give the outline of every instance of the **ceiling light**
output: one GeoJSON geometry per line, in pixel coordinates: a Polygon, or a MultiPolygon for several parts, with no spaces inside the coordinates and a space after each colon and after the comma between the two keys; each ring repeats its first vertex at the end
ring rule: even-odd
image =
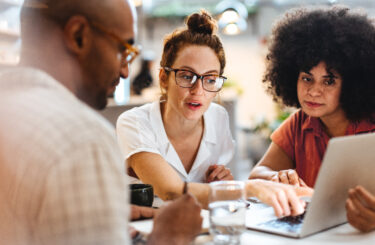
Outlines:
{"type": "Polygon", "coordinates": [[[232,0],[224,0],[219,3],[216,7],[216,11],[219,15],[218,22],[219,28],[224,34],[231,35],[235,35],[240,33],[246,30],[247,26],[246,20],[248,15],[247,8],[241,2],[232,0]]]}

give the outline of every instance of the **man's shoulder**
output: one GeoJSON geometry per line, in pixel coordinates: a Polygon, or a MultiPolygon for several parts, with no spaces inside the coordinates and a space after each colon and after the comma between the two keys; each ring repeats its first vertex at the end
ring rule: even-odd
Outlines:
{"type": "MultiPolygon", "coordinates": [[[[6,118],[0,125],[7,125],[7,131],[1,130],[10,138],[20,142],[23,138],[27,137],[32,147],[44,147],[48,149],[53,149],[47,145],[54,146],[61,149],[70,145],[74,145],[94,143],[98,143],[106,139],[115,142],[114,128],[97,112],[81,101],[77,98],[68,90],[47,74],[34,69],[15,69],[14,71],[10,71],[0,74],[1,78],[11,78],[2,83],[8,83],[15,88],[4,87],[0,94],[4,103],[0,106],[0,114],[6,118]],[[13,72],[17,70],[27,74],[33,74],[32,77],[28,77],[27,81],[21,81],[22,76],[18,76],[13,72]]],[[[27,150],[29,144],[23,144],[27,150]]],[[[56,149],[55,153],[59,153],[56,149]]]]}
{"type": "Polygon", "coordinates": [[[8,90],[15,88],[15,89],[31,87],[40,86],[46,86],[46,84],[57,83],[50,75],[41,70],[30,67],[15,67],[11,68],[0,70],[0,87],[4,88],[8,90]]]}
{"type": "Polygon", "coordinates": [[[101,115],[95,110],[90,107],[77,99],[76,101],[67,102],[66,106],[60,111],[55,112],[50,114],[49,117],[57,127],[62,127],[66,129],[60,130],[61,137],[70,134],[68,141],[82,142],[82,144],[95,143],[99,143],[110,140],[116,143],[115,136],[115,130],[113,126],[101,115]]]}

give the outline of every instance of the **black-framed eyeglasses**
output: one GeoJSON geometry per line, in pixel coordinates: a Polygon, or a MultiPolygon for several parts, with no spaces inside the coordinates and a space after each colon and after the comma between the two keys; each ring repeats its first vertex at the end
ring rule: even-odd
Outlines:
{"type": "Polygon", "coordinates": [[[128,64],[131,64],[134,60],[140,53],[141,48],[138,46],[133,45],[125,41],[112,31],[106,29],[105,27],[98,23],[90,21],[91,26],[96,29],[112,38],[116,41],[122,46],[121,50],[121,56],[122,54],[121,61],[121,65],[124,66],[128,64]]]}
{"type": "Polygon", "coordinates": [[[171,72],[173,71],[175,74],[175,81],[178,86],[185,88],[192,88],[198,80],[199,79],[201,79],[203,89],[210,92],[216,92],[220,91],[223,86],[223,85],[227,78],[226,77],[215,74],[211,74],[203,75],[198,74],[189,70],[183,69],[176,69],[168,67],[163,67],[164,70],[171,72]]]}

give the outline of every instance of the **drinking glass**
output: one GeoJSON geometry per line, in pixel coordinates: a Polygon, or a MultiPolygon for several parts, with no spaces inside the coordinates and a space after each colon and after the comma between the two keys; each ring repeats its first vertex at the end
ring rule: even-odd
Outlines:
{"type": "Polygon", "coordinates": [[[245,229],[246,208],[245,197],[245,183],[240,181],[218,181],[210,183],[209,211],[210,225],[210,232],[213,238],[215,244],[240,244],[241,235],[245,229]]]}

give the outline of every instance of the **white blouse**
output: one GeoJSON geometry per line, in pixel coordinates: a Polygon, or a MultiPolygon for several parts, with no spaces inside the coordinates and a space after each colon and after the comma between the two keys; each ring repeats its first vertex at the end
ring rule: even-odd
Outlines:
{"type": "Polygon", "coordinates": [[[194,182],[204,182],[205,178],[205,174],[209,166],[215,164],[220,164],[225,165],[230,162],[234,154],[234,142],[230,131],[228,113],[222,106],[212,103],[208,109],[204,114],[204,132],[196,158],[190,171],[187,173],[177,153],[167,137],[163,124],[159,101],[151,103],[123,112],[118,119],[116,128],[119,145],[125,159],[126,160],[134,154],[141,152],[149,152],[161,155],[177,172],[183,181],[194,182]]]}

